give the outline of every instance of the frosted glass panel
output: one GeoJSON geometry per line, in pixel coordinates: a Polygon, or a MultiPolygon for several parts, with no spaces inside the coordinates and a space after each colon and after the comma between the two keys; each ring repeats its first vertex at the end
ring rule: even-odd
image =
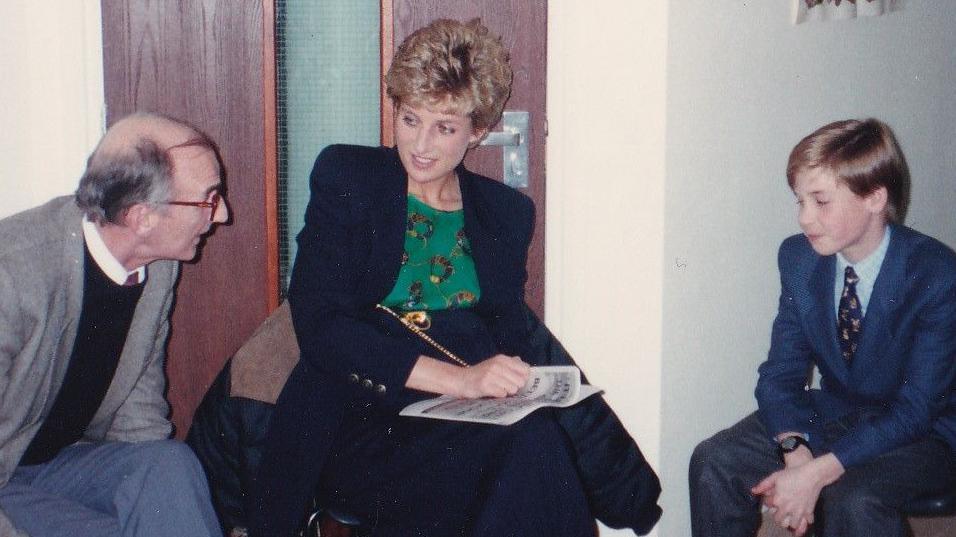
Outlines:
{"type": "Polygon", "coordinates": [[[309,175],[315,157],[327,145],[337,143],[378,145],[380,139],[379,96],[380,70],[379,30],[380,26],[380,6],[378,0],[277,0],[276,32],[280,206],[280,276],[285,290],[296,251],[295,237],[302,227],[304,213],[309,197],[309,175]]]}

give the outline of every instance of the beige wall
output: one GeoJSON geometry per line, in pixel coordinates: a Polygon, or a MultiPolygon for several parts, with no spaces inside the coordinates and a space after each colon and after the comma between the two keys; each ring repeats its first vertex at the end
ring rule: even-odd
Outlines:
{"type": "Polygon", "coordinates": [[[39,204],[53,196],[71,192],[78,182],[86,157],[102,133],[104,109],[100,7],[99,0],[59,1],[5,0],[0,18],[0,70],[4,78],[0,88],[0,177],[0,217],[39,204]]]}
{"type": "Polygon", "coordinates": [[[956,87],[956,3],[946,0],[907,2],[904,11],[877,18],[793,26],[790,21],[793,0],[715,2],[702,0],[606,2],[552,2],[549,6],[549,81],[547,318],[609,398],[659,469],[665,490],[662,501],[665,514],[657,533],[667,537],[689,536],[686,472],[689,455],[698,441],[753,411],[756,368],[766,354],[779,285],[775,262],[779,241],[797,231],[794,203],[783,174],[788,151],[805,133],[838,118],[877,116],[893,125],[909,158],[914,184],[909,224],[956,247],[956,109],[952,88],[956,87]]]}
{"type": "MultiPolygon", "coordinates": [[[[603,9],[595,9],[595,3],[555,1],[549,4],[547,188],[546,289],[546,320],[587,372],[592,383],[605,389],[607,398],[656,468],[660,455],[662,292],[665,154],[665,78],[667,2],[641,1],[642,9],[633,9],[634,1],[621,1],[603,3],[603,9]]],[[[602,535],[634,533],[604,531],[602,535]]]]}

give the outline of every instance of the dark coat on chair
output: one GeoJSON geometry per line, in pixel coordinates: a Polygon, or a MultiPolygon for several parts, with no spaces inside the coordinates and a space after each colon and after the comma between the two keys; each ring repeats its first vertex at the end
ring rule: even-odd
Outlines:
{"type": "MultiPolygon", "coordinates": [[[[260,328],[225,367],[208,391],[195,414],[187,441],[196,453],[209,479],[214,506],[226,532],[236,527],[246,528],[249,524],[245,502],[264,447],[268,427],[281,384],[288,376],[298,359],[298,349],[294,341],[282,343],[281,339],[292,336],[288,305],[284,303],[260,328]]],[[[575,447],[580,477],[586,489],[591,510],[595,517],[611,527],[630,527],[643,534],[651,529],[661,513],[656,501],[660,492],[659,481],[634,441],[602,398],[592,397],[555,415],[575,447]]],[[[576,365],[573,359],[548,329],[531,310],[527,310],[527,326],[529,334],[529,352],[541,365],[576,365]]]]}

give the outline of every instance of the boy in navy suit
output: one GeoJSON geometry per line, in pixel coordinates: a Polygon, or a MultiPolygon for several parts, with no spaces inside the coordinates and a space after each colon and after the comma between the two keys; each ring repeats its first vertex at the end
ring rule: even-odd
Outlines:
{"type": "Polygon", "coordinates": [[[909,174],[904,157],[889,127],[876,119],[835,121],[806,136],[791,152],[786,175],[799,205],[798,220],[803,233],[784,240],[778,258],[782,288],[767,361],[760,366],[756,392],[759,411],[698,445],[690,464],[690,490],[693,536],[752,536],[760,525],[760,502],[770,509],[776,523],[800,537],[813,523],[818,499],[823,510],[814,533],[826,536],[904,535],[905,522],[899,508],[910,499],[956,485],[956,402],[950,397],[956,372],[956,254],[940,242],[901,225],[909,193],[909,174]],[[821,389],[807,389],[808,373],[815,364],[821,375],[821,389]]]}

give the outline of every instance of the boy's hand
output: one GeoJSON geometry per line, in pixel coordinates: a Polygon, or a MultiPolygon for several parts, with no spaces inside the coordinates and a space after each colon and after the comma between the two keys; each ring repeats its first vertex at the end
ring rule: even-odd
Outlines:
{"type": "Polygon", "coordinates": [[[762,481],[751,490],[753,494],[763,496],[763,503],[770,508],[775,522],[784,529],[792,529],[797,537],[802,536],[813,521],[813,510],[820,491],[822,487],[817,487],[813,481],[807,478],[803,470],[808,465],[803,465],[796,468],[787,468],[773,473],[762,481]]]}
{"type": "Polygon", "coordinates": [[[784,460],[786,468],[790,469],[798,467],[811,461],[815,458],[807,447],[801,445],[795,450],[784,455],[784,460]]]}
{"type": "Polygon", "coordinates": [[[789,455],[795,455],[792,465],[789,460],[785,469],[773,473],[751,489],[751,494],[763,496],[763,503],[773,510],[775,523],[786,529],[792,529],[797,537],[802,536],[813,522],[814,508],[823,487],[835,481],[844,471],[842,464],[831,453],[806,462],[801,461],[805,457],[797,450],[789,455]]]}

